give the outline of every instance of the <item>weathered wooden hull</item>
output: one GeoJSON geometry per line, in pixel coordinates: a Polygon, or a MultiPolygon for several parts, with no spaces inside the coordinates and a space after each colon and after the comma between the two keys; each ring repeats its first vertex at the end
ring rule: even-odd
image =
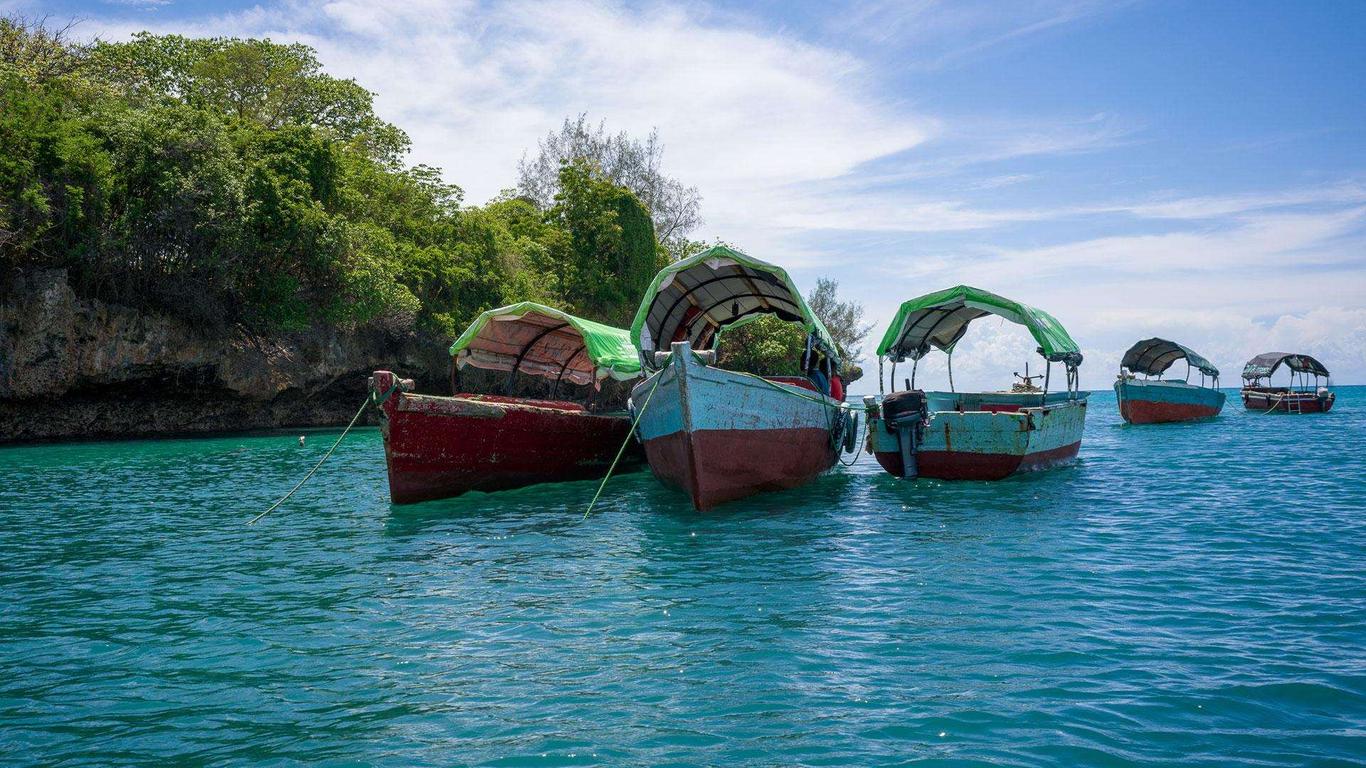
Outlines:
{"type": "Polygon", "coordinates": [[[844,415],[837,401],[800,387],[704,365],[695,359],[688,345],[675,345],[672,362],[633,388],[632,407],[641,410],[637,430],[651,469],[660,480],[689,494],[696,510],[706,510],[720,504],[762,492],[800,486],[833,466],[838,456],[835,433],[842,427],[844,415]]]}
{"type": "MultiPolygon", "coordinates": [[[[1019,472],[1042,470],[1071,463],[1079,453],[1086,410],[1086,392],[1077,399],[1051,402],[1044,406],[1023,407],[1011,401],[1022,399],[1012,395],[1001,395],[995,402],[979,404],[980,410],[933,410],[921,431],[916,454],[918,476],[948,480],[998,480],[1019,472]]],[[[899,433],[888,429],[880,417],[869,421],[869,448],[881,466],[894,476],[905,477],[899,433]]]]}
{"type": "Polygon", "coordinates": [[[1219,414],[1226,400],[1226,394],[1216,389],[1197,386],[1181,381],[1166,381],[1135,379],[1118,379],[1114,385],[1119,411],[1126,422],[1133,424],[1147,424],[1192,421],[1211,418],[1219,414]]]}
{"type": "Polygon", "coordinates": [[[1330,411],[1335,403],[1335,393],[1330,391],[1322,394],[1311,392],[1292,392],[1281,388],[1259,387],[1254,388],[1246,387],[1240,393],[1246,410],[1273,413],[1318,413],[1330,411]]]}
{"type": "MultiPolygon", "coordinates": [[[[466,492],[503,490],[541,483],[601,478],[630,433],[630,418],[624,414],[592,414],[573,404],[510,398],[481,400],[474,396],[438,397],[395,391],[383,404],[381,422],[392,503],[401,504],[456,496],[466,492]]],[[[640,446],[633,439],[628,441],[620,468],[640,465],[640,446]]],[[[382,394],[392,386],[395,374],[379,370],[372,380],[371,389],[382,394]]]]}

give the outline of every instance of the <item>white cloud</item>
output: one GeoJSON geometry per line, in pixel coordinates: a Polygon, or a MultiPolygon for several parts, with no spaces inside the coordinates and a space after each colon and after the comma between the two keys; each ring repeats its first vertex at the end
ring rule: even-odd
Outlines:
{"type": "Polygon", "coordinates": [[[1182,220],[1211,219],[1273,209],[1309,206],[1358,205],[1366,203],[1366,186],[1355,182],[1346,182],[1318,186],[1268,192],[1215,196],[1170,196],[1129,204],[1104,205],[1083,209],[1095,213],[1128,213],[1137,217],[1182,220]]]}
{"type": "MultiPolygon", "coordinates": [[[[1082,104],[1068,120],[1025,115],[931,115],[912,109],[914,94],[886,90],[892,75],[861,54],[871,44],[898,47],[931,68],[1089,18],[1103,10],[1097,3],[1039,2],[988,6],[961,3],[871,4],[846,12],[844,33],[874,28],[877,34],[848,50],[816,44],[749,18],[722,14],[702,4],[628,6],[609,0],[498,3],[286,0],[154,30],[181,34],[259,36],[313,45],[330,73],[354,78],[377,93],[377,110],[414,137],[413,161],[439,166],[476,204],[515,182],[516,161],[563,118],[584,112],[616,129],[642,135],[657,125],[666,144],[666,170],[704,193],[704,231],[798,270],[800,275],[832,274],[882,322],[904,298],[958,282],[973,283],[1046,308],[1063,319],[1088,354],[1087,371],[1112,367],[1129,342],[1162,329],[1229,366],[1283,338],[1308,351],[1366,300],[1366,187],[1354,180],[1253,192],[1192,195],[1177,190],[1118,200],[1083,199],[1051,184],[1051,159],[1123,151],[1138,140],[1144,115],[1119,115],[1082,104]],[[842,249],[817,245],[834,233],[862,237],[859,260],[850,263],[842,249]]],[[[1366,378],[1360,343],[1327,350],[1350,378],[1366,378]]],[[[148,26],[140,15],[130,22],[95,20],[80,29],[118,38],[148,26]]],[[[1019,350],[1004,343],[983,346],[987,367],[1012,361],[1019,350]]],[[[967,343],[958,359],[963,377],[973,376],[967,343]]]]}
{"type": "Polygon", "coordinates": [[[1014,0],[1008,3],[955,0],[876,0],[862,3],[835,17],[830,26],[835,31],[865,42],[898,50],[906,66],[931,70],[953,65],[988,52],[1122,7],[1126,2],[1095,0],[1014,0]]]}
{"type": "MultiPolygon", "coordinates": [[[[884,106],[863,63],[852,56],[787,37],[710,23],[705,10],[658,5],[635,12],[615,3],[568,0],[546,3],[514,2],[482,7],[466,2],[336,2],[293,2],[202,20],[191,33],[266,36],[313,45],[331,73],[353,77],[376,93],[377,110],[413,136],[414,159],[444,168],[448,179],[465,187],[470,202],[481,202],[514,183],[516,161],[564,118],[584,111],[615,129],[643,135],[656,125],[664,129],[667,171],[704,191],[708,231],[759,252],[779,248],[788,221],[767,219],[792,188],[842,176],[872,159],[919,145],[931,134],[933,121],[884,106]]],[[[144,25],[96,24],[106,36],[121,37],[144,25]]]]}
{"type": "Polygon", "coordinates": [[[1228,226],[1214,229],[1105,237],[1050,246],[1023,249],[1003,248],[996,251],[991,273],[1001,280],[1030,279],[1062,276],[1082,268],[1094,274],[1162,275],[1168,279],[1189,279],[1190,275],[1220,276],[1233,272],[1280,271],[1292,266],[1299,269],[1356,262],[1360,255],[1360,242],[1342,248],[1337,238],[1360,231],[1366,220],[1366,206],[1337,211],[1305,213],[1279,213],[1245,217],[1228,226]]]}

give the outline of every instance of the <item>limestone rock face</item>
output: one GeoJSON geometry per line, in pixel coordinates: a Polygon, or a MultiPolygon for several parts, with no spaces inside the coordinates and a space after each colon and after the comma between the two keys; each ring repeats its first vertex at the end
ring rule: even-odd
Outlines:
{"type": "Polygon", "coordinates": [[[0,442],[94,437],[111,438],[345,424],[360,405],[369,373],[384,368],[417,380],[419,391],[446,393],[449,339],[414,333],[398,336],[376,330],[347,331],[320,329],[261,338],[208,335],[176,319],[77,297],[62,270],[41,270],[0,278],[0,442]]]}

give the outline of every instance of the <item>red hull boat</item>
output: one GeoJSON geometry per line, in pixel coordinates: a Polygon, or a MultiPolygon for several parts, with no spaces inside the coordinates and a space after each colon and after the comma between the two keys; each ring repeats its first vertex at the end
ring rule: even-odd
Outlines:
{"type": "Polygon", "coordinates": [[[853,427],[839,402],[814,390],[811,381],[789,377],[766,378],[719,368],[699,361],[687,342],[675,344],[668,366],[636,385],[632,403],[644,403],[650,397],[653,404],[643,411],[637,429],[651,469],[660,480],[689,494],[698,512],[759,493],[799,487],[833,467],[838,457],[840,441],[853,427]]]}
{"type": "Polygon", "coordinates": [[[1190,349],[1175,342],[1159,338],[1150,338],[1135,343],[1124,355],[1114,387],[1120,414],[1126,422],[1137,425],[1184,422],[1212,418],[1219,415],[1227,396],[1218,389],[1219,370],[1212,363],[1190,349]],[[1184,359],[1187,364],[1184,378],[1160,378],[1178,361],[1184,359]],[[1191,384],[1190,379],[1196,371],[1200,376],[1199,384],[1191,384]]]}
{"type": "Polygon", "coordinates": [[[1292,391],[1286,388],[1260,387],[1247,387],[1242,390],[1241,395],[1246,409],[1253,411],[1288,413],[1325,413],[1331,410],[1335,401],[1335,393],[1330,391],[1318,392],[1310,392],[1292,391]]]}
{"type": "Polygon", "coordinates": [[[898,478],[913,480],[923,477],[947,480],[999,480],[1019,472],[1043,470],[1072,463],[1079,454],[1090,392],[1080,391],[1078,370],[1084,356],[1060,322],[1044,311],[971,286],[960,285],[903,302],[878,347],[880,383],[884,361],[892,362],[891,381],[896,384],[896,365],[910,359],[913,367],[903,390],[864,398],[868,427],[867,448],[885,470],[898,478]],[[1028,367],[1009,392],[960,392],[953,390],[952,353],[974,320],[994,316],[1022,325],[1038,343],[1038,351],[1048,363],[1043,375],[1030,375],[1028,367]],[[918,362],[936,349],[947,354],[950,391],[925,391],[915,387],[918,362]],[[1052,364],[1061,362],[1066,378],[1064,391],[1048,392],[1052,364]],[[1043,379],[1044,387],[1035,386],[1035,379],[1043,379]]]}
{"type": "Polygon", "coordinates": [[[472,491],[496,491],[541,483],[602,478],[620,451],[622,468],[638,466],[644,458],[639,445],[631,436],[631,421],[624,408],[612,408],[613,397],[601,387],[609,379],[627,383],[640,377],[640,362],[627,332],[528,301],[483,312],[451,346],[453,396],[413,395],[413,383],[387,371],[376,371],[369,382],[373,398],[381,402],[381,419],[391,499],[395,505],[444,498],[472,491]],[[460,372],[467,367],[507,373],[505,395],[460,393],[460,372]],[[584,402],[570,402],[556,396],[565,386],[584,402]],[[529,389],[546,393],[545,398],[510,396],[529,389]]]}
{"type": "MultiPolygon", "coordinates": [[[[626,443],[621,465],[638,465],[643,458],[638,442],[627,440],[632,426],[626,413],[592,414],[577,403],[467,394],[448,397],[411,394],[402,385],[383,402],[381,423],[392,503],[403,504],[455,496],[470,491],[496,491],[549,482],[602,478],[618,449],[626,443]]],[[[398,378],[389,371],[375,371],[370,389],[379,396],[391,389],[398,378]]]]}
{"type": "Polygon", "coordinates": [[[1297,353],[1269,352],[1256,356],[1246,364],[1243,372],[1244,384],[1240,394],[1247,410],[1268,413],[1302,414],[1307,413],[1327,413],[1335,403],[1335,394],[1331,390],[1331,375],[1323,364],[1311,356],[1297,353]],[[1272,376],[1282,366],[1290,371],[1290,387],[1270,386],[1272,376]]]}

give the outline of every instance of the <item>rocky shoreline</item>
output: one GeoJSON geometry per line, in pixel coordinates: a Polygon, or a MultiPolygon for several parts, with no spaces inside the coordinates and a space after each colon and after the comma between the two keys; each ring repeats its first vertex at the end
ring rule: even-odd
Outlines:
{"type": "Polygon", "coordinates": [[[346,424],[365,395],[366,378],[376,369],[390,369],[416,380],[423,391],[444,392],[447,373],[446,339],[413,332],[400,335],[372,329],[353,331],[323,328],[263,338],[209,336],[177,319],[81,298],[72,290],[64,270],[40,270],[8,275],[0,286],[0,443],[59,440],[159,437],[346,424]]]}

